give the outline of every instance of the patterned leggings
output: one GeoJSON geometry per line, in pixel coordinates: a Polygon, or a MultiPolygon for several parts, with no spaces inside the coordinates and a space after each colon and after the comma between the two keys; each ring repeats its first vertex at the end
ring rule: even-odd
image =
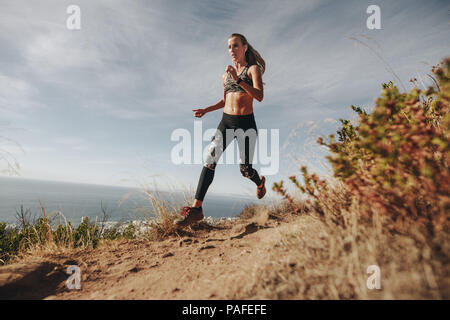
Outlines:
{"type": "Polygon", "coordinates": [[[254,150],[256,144],[257,130],[254,114],[244,115],[230,115],[223,112],[223,117],[209,146],[207,158],[203,167],[200,177],[195,198],[202,202],[208,189],[213,180],[216,166],[219,159],[230,143],[236,138],[238,142],[241,174],[245,177],[250,179],[258,186],[261,182],[258,172],[252,166],[252,162],[254,150]]]}

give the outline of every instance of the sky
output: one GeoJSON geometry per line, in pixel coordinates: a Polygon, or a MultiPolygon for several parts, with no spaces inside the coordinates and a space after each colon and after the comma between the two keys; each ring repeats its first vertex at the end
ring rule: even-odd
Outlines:
{"type": "MultiPolygon", "coordinates": [[[[44,0],[40,1],[0,0],[0,175],[37,179],[123,186],[153,185],[162,190],[184,188],[195,191],[202,167],[201,163],[175,164],[171,156],[176,141],[170,140],[174,130],[185,129],[194,137],[194,123],[201,123],[203,131],[217,128],[222,116],[222,109],[206,114],[202,119],[194,118],[192,109],[205,108],[218,102],[223,96],[221,77],[227,65],[232,64],[227,48],[228,36],[235,32],[243,34],[266,61],[264,100],[252,102],[258,128],[279,134],[279,147],[272,156],[272,162],[278,156],[279,164],[275,173],[267,176],[268,195],[273,195],[272,184],[299,172],[300,165],[307,165],[309,171],[330,176],[331,170],[324,157],[328,152],[315,142],[319,136],[325,137],[339,129],[339,118],[356,120],[350,105],[358,105],[370,111],[381,92],[381,84],[392,80],[402,91],[411,89],[410,78],[417,77],[422,88],[432,84],[428,74],[433,66],[450,54],[450,1],[425,1],[321,1],[232,1],[200,0],[192,1],[44,0]],[[366,22],[372,14],[366,12],[368,6],[376,4],[380,9],[381,29],[368,29],[366,22]],[[66,12],[70,4],[80,7],[80,30],[70,30],[66,25],[73,12],[66,12]],[[16,176],[7,170],[7,161],[16,162],[21,166],[16,176]]],[[[217,166],[214,180],[208,192],[219,194],[255,195],[255,184],[241,176],[238,164],[226,164],[217,166]]],[[[260,172],[263,164],[255,163],[254,167],[260,172]]],[[[206,148],[209,142],[205,139],[201,147],[206,148]]],[[[268,146],[277,146],[275,138],[268,146]]]]}

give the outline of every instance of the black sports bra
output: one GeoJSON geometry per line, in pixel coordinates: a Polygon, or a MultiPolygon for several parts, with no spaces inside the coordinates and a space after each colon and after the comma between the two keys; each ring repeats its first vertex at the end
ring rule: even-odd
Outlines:
{"type": "MultiPolygon", "coordinates": [[[[230,73],[228,73],[224,85],[224,90],[226,95],[229,92],[246,92],[232,77],[230,73]]],[[[249,67],[248,63],[247,65],[238,77],[242,79],[242,81],[252,86],[253,86],[253,82],[252,81],[249,77],[247,72],[249,67]]]]}

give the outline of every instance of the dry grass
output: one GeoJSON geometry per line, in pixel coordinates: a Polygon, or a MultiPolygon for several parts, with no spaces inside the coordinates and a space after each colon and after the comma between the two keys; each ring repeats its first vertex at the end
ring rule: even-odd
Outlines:
{"type": "MultiPolygon", "coordinates": [[[[144,216],[148,223],[149,227],[145,237],[152,241],[160,241],[168,238],[168,237],[182,234],[185,232],[175,226],[174,223],[180,217],[179,212],[182,206],[191,206],[193,202],[192,191],[182,186],[181,187],[183,198],[181,201],[175,198],[175,194],[181,189],[171,186],[169,190],[173,190],[173,192],[169,192],[170,196],[169,198],[164,197],[163,193],[159,191],[155,183],[152,189],[146,187],[142,187],[142,190],[148,199],[151,205],[151,209],[146,214],[144,211],[144,216]]],[[[210,228],[209,224],[202,220],[201,222],[190,228],[210,228]]]]}
{"type": "Polygon", "coordinates": [[[300,218],[291,223],[280,227],[280,239],[274,240],[273,245],[266,264],[255,269],[251,280],[245,288],[230,291],[230,298],[237,299],[420,299],[450,299],[450,284],[448,264],[450,249],[448,232],[443,232],[431,239],[424,238],[422,231],[412,224],[407,235],[393,234],[384,231],[382,226],[388,223],[377,216],[370,220],[359,218],[360,209],[355,201],[348,210],[340,209],[339,203],[345,199],[345,191],[335,193],[341,197],[327,198],[324,212],[302,213],[300,218]],[[366,268],[371,265],[378,265],[381,271],[381,289],[368,290],[366,283],[369,275],[366,268]]]}
{"type": "Polygon", "coordinates": [[[244,220],[250,219],[256,215],[257,214],[260,207],[260,206],[253,204],[249,204],[251,205],[246,205],[241,212],[238,217],[241,219],[246,219],[244,220]]]}
{"type": "Polygon", "coordinates": [[[147,235],[149,239],[154,240],[161,240],[172,234],[176,233],[176,228],[174,226],[174,222],[177,217],[177,210],[175,204],[163,199],[162,195],[157,191],[151,191],[147,189],[143,191],[148,198],[153,208],[152,215],[147,217],[150,223],[150,227],[147,235]]]}
{"type": "MultiPolygon", "coordinates": [[[[432,69],[437,79],[435,86],[422,91],[415,88],[408,93],[400,93],[393,83],[383,84],[382,96],[376,100],[376,106],[370,114],[355,106],[350,107],[359,114],[359,121],[354,127],[349,121],[340,119],[343,126],[338,132],[340,142],[335,142],[334,135],[329,135],[330,143],[324,143],[322,138],[318,138],[318,143],[327,147],[334,155],[327,158],[333,166],[334,177],[339,179],[320,179],[317,174],[309,174],[304,164],[301,168],[305,184],[301,184],[295,175],[288,178],[302,193],[309,196],[310,211],[300,219],[282,229],[279,239],[274,240],[270,261],[254,271],[252,283],[242,291],[236,290],[235,298],[311,299],[448,299],[450,295],[449,262],[450,254],[448,214],[449,201],[448,166],[449,150],[450,58],[432,69]],[[377,265],[381,272],[381,289],[368,289],[368,266],[377,265]]],[[[301,212],[305,212],[304,204],[297,204],[281,181],[274,184],[273,189],[301,212]]]]}

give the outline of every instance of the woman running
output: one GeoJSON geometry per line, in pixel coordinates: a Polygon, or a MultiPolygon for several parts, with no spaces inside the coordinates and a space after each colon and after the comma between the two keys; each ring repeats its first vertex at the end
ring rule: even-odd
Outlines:
{"type": "Polygon", "coordinates": [[[202,203],[208,188],[213,180],[216,165],[221,155],[232,141],[237,137],[240,160],[240,170],[243,176],[248,178],[256,184],[257,188],[256,194],[258,199],[263,198],[266,192],[264,175],[260,177],[258,173],[252,166],[253,153],[256,142],[257,129],[253,111],[253,98],[261,102],[263,98],[263,88],[262,75],[265,70],[265,62],[256,50],[251,46],[243,35],[235,33],[228,38],[228,50],[234,66],[228,65],[222,79],[224,90],[224,97],[216,104],[203,109],[194,109],[194,116],[199,118],[209,112],[224,108],[222,119],[210,144],[207,157],[201,173],[194,201],[192,207],[183,207],[180,213],[184,218],[175,222],[179,226],[187,226],[203,219],[202,203]]]}

